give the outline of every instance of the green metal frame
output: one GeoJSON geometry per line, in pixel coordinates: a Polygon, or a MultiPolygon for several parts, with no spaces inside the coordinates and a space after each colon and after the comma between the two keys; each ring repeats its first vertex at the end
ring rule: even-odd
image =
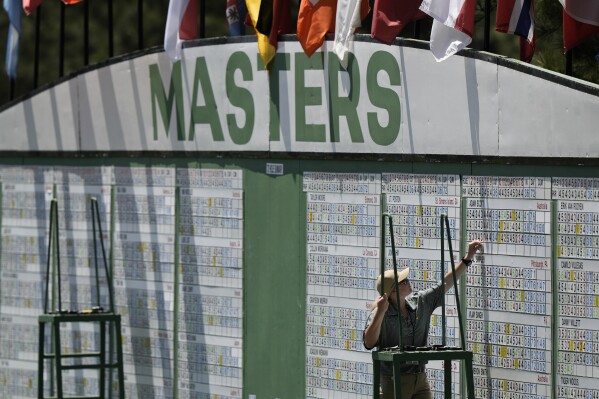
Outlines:
{"type": "MultiPolygon", "coordinates": [[[[98,286],[96,298],[97,303],[100,307],[99,281],[97,243],[97,234],[101,245],[101,250],[108,288],[110,309],[106,312],[100,309],[93,310],[62,312],[61,307],[60,264],[58,225],[58,208],[56,198],[51,201],[45,300],[44,299],[44,313],[38,317],[39,330],[38,371],[38,399],[44,399],[44,370],[45,360],[52,360],[54,366],[51,391],[52,398],[64,399],[62,370],[96,369],[99,373],[99,396],[69,396],[68,399],[106,399],[106,369],[117,369],[119,398],[125,399],[123,357],[121,330],[121,316],[114,313],[114,297],[111,277],[108,267],[102,233],[99,209],[96,199],[92,198],[90,203],[93,234],[94,251],[95,281],[98,286]],[[69,354],[61,354],[60,323],[92,323],[100,323],[100,342],[98,351],[69,354]],[[53,312],[48,310],[49,288],[49,280],[55,278],[58,283],[52,287],[58,297],[58,309],[53,312]],[[78,359],[89,358],[98,358],[98,363],[88,364],[63,365],[62,358],[78,359]],[[54,350],[46,354],[45,347],[46,324],[50,325],[51,342],[54,350]],[[112,343],[116,342],[116,363],[112,358],[112,343]],[[109,345],[108,362],[107,356],[107,324],[109,329],[109,345]],[[56,267],[50,272],[51,259],[55,259],[56,267]]],[[[112,398],[112,373],[109,373],[109,397],[112,398]]]]}
{"type": "MultiPolygon", "coordinates": [[[[372,352],[373,364],[373,399],[380,399],[380,361],[393,362],[393,374],[396,399],[402,399],[400,366],[410,361],[424,361],[439,360],[444,361],[444,383],[445,399],[451,399],[451,361],[459,360],[464,362],[465,370],[467,394],[468,399],[475,399],[473,375],[473,353],[465,350],[465,341],[458,290],[457,279],[455,271],[449,221],[446,215],[441,215],[441,281],[444,286],[444,252],[445,229],[447,234],[456,300],[456,305],[458,309],[458,317],[462,349],[451,349],[445,348],[445,303],[443,294],[442,307],[442,347],[437,350],[421,351],[403,351],[403,344],[401,317],[398,313],[399,325],[399,350],[378,350],[372,352]]],[[[385,220],[389,219],[389,229],[395,278],[397,282],[397,265],[392,216],[387,213],[383,213],[381,224],[382,233],[381,242],[381,276],[384,272],[385,244],[385,220]]],[[[384,293],[384,279],[380,280],[383,285],[381,289],[384,293]]]]}

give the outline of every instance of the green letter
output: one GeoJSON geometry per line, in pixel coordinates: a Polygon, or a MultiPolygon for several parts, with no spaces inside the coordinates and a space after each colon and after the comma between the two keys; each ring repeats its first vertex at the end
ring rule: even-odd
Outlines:
{"type": "MultiPolygon", "coordinates": [[[[269,109],[270,115],[269,123],[270,141],[280,141],[280,97],[279,72],[289,70],[290,68],[290,54],[286,53],[276,53],[273,59],[269,64],[269,70],[268,75],[269,79],[270,99],[269,109]]],[[[259,69],[263,69],[263,63],[258,54],[258,61],[259,69]]]]}
{"type": "Polygon", "coordinates": [[[153,64],[149,66],[153,122],[154,140],[158,140],[157,124],[156,103],[158,103],[158,107],[162,118],[166,135],[168,138],[173,105],[175,105],[177,128],[177,136],[178,140],[185,140],[184,131],[184,117],[182,99],[182,87],[181,62],[177,61],[172,67],[168,98],[165,91],[157,64],[153,64]]]}
{"type": "Polygon", "coordinates": [[[320,87],[305,87],[305,70],[323,69],[323,53],[317,53],[309,58],[304,52],[299,52],[295,54],[295,93],[296,115],[296,137],[298,141],[313,142],[326,142],[326,130],[325,125],[319,124],[306,124],[306,106],[311,105],[322,105],[322,91],[320,87]]]}
{"type": "Polygon", "coordinates": [[[339,121],[341,115],[345,115],[352,142],[357,143],[363,143],[364,141],[357,111],[360,95],[360,74],[358,62],[352,53],[348,53],[348,67],[347,72],[350,78],[349,88],[347,97],[343,97],[339,96],[339,75],[341,71],[339,59],[334,53],[329,53],[329,90],[330,108],[331,130],[331,142],[340,142],[339,121]]]}
{"type": "Polygon", "coordinates": [[[206,123],[210,124],[214,141],[224,141],[222,129],[219,119],[218,111],[208,73],[206,62],[203,56],[196,59],[196,64],[194,78],[194,85],[191,109],[191,120],[189,134],[189,141],[194,140],[195,129],[195,125],[206,123]],[[198,92],[200,81],[205,105],[201,106],[197,106],[198,92]]]}
{"type": "Polygon", "coordinates": [[[377,78],[379,71],[385,71],[389,77],[390,84],[400,86],[401,84],[399,67],[396,59],[389,53],[380,51],[373,54],[369,62],[367,70],[367,86],[369,98],[372,104],[377,107],[387,110],[389,117],[389,123],[385,128],[378,123],[377,113],[373,112],[369,112],[367,117],[368,121],[368,125],[371,137],[376,144],[386,146],[392,144],[398,137],[401,119],[401,108],[399,95],[389,88],[383,88],[378,85],[377,78]]]}
{"type": "Polygon", "coordinates": [[[250,141],[254,128],[255,112],[253,98],[250,91],[235,85],[235,72],[238,68],[241,71],[243,80],[248,81],[253,79],[251,64],[246,54],[242,52],[235,52],[228,60],[226,72],[226,88],[227,96],[232,105],[240,108],[245,111],[245,126],[239,127],[236,122],[235,114],[227,114],[227,124],[232,141],[236,144],[245,144],[250,141]]]}

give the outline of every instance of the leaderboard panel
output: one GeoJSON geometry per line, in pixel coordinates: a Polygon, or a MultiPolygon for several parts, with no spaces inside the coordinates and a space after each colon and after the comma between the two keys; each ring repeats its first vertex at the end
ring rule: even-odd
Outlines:
{"type": "Polygon", "coordinates": [[[496,177],[464,176],[461,191],[466,203],[466,223],[467,241],[482,239],[484,247],[467,271],[467,345],[474,355],[475,398],[520,398],[541,399],[551,397],[551,352],[552,346],[551,321],[552,313],[551,234],[550,178],[522,177],[496,177]]]}
{"type": "Polygon", "coordinates": [[[122,330],[126,397],[134,399],[160,399],[173,397],[174,359],[174,299],[175,209],[175,169],[159,167],[115,167],[114,204],[113,258],[116,311],[122,315],[122,330]]]}
{"type": "MultiPolygon", "coordinates": [[[[56,167],[54,171],[55,195],[58,211],[60,262],[61,302],[60,309],[78,311],[98,306],[109,311],[108,285],[100,240],[99,227],[102,226],[102,239],[108,256],[110,247],[110,238],[109,234],[111,205],[111,185],[113,181],[112,168],[92,167],[56,167]],[[91,205],[90,201],[92,197],[97,200],[101,225],[96,220],[96,244],[94,249],[93,227],[91,216],[91,205]],[[95,265],[97,258],[98,282],[96,282],[95,265]]],[[[99,323],[67,323],[61,325],[61,352],[66,354],[73,353],[100,351],[99,323]]],[[[63,373],[64,395],[99,395],[98,371],[93,370],[68,370],[63,373]]],[[[81,364],[81,360],[76,360],[69,363],[81,364]]],[[[106,267],[110,267],[107,257],[106,267]]]]}
{"type": "Polygon", "coordinates": [[[599,179],[575,178],[553,178],[552,187],[552,196],[557,202],[557,291],[557,362],[556,379],[557,391],[556,398],[599,398],[599,390],[597,380],[599,373],[599,203],[599,179]]]}
{"type": "Polygon", "coordinates": [[[306,172],[303,177],[303,189],[307,197],[306,221],[307,225],[307,288],[306,323],[306,398],[339,398],[364,399],[372,397],[372,356],[362,345],[362,334],[372,301],[376,298],[375,280],[379,270],[380,244],[380,175],[306,172]]]}
{"type": "Polygon", "coordinates": [[[243,174],[241,170],[188,169],[177,169],[177,185],[179,192],[179,254],[178,316],[178,348],[177,353],[178,399],[205,398],[233,399],[241,398],[243,386],[242,370],[243,332],[243,174]]]}
{"type": "MultiPolygon", "coordinates": [[[[394,235],[398,270],[410,267],[409,278],[414,291],[427,289],[441,281],[442,269],[446,272],[451,269],[450,256],[448,249],[447,233],[441,238],[441,215],[446,215],[449,222],[452,247],[454,251],[454,260],[458,260],[460,231],[460,180],[458,175],[429,175],[386,173],[382,174],[382,191],[386,199],[386,211],[393,219],[394,235]],[[445,264],[441,267],[441,239],[445,240],[445,264]]],[[[446,317],[445,343],[443,341],[441,308],[436,309],[431,318],[428,345],[460,346],[459,327],[454,288],[445,295],[446,317]]],[[[435,398],[444,398],[444,377],[443,364],[439,362],[432,362],[427,365],[427,375],[435,398]]],[[[393,256],[388,225],[385,232],[385,257],[386,269],[393,269],[393,256]]],[[[459,397],[460,388],[459,381],[459,364],[453,361],[452,392],[459,397]]]]}
{"type": "Polygon", "coordinates": [[[47,239],[50,201],[53,195],[53,174],[51,169],[41,167],[0,168],[0,180],[2,184],[2,252],[0,268],[0,398],[37,398],[38,380],[37,376],[38,330],[37,317],[43,312],[47,251],[47,239]]]}

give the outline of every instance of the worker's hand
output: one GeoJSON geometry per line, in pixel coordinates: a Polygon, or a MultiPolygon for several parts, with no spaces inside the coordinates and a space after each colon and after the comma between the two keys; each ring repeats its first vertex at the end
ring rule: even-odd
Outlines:
{"type": "Polygon", "coordinates": [[[384,293],[384,295],[377,298],[376,303],[377,312],[382,312],[382,314],[386,313],[387,310],[389,305],[388,295],[384,293]]]}
{"type": "Polygon", "coordinates": [[[471,259],[473,258],[476,251],[477,250],[482,247],[482,242],[479,240],[474,240],[468,244],[468,250],[467,252],[466,259],[471,259]]]}

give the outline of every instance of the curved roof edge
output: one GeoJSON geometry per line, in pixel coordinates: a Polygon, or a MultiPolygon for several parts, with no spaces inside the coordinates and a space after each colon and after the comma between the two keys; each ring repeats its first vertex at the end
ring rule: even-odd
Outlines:
{"type": "MultiPolygon", "coordinates": [[[[599,85],[532,65],[515,59],[500,55],[469,48],[466,48],[455,55],[459,56],[481,60],[533,76],[579,91],[599,97],[599,85]]],[[[53,81],[47,83],[19,97],[0,106],[0,113],[6,109],[37,94],[80,75],[100,68],[141,57],[150,54],[164,52],[163,46],[156,46],[113,57],[94,64],[83,67],[71,73],[53,81]]],[[[183,43],[183,48],[190,48],[211,45],[256,42],[256,37],[251,35],[236,37],[217,37],[188,41],[183,43]]],[[[429,41],[427,41],[397,37],[390,46],[397,46],[421,49],[429,49],[429,41]]],[[[367,34],[357,34],[354,41],[381,43],[367,34]]],[[[298,41],[295,34],[282,35],[279,41],[298,41]]],[[[329,33],[326,40],[332,40],[333,36],[329,33]]]]}

